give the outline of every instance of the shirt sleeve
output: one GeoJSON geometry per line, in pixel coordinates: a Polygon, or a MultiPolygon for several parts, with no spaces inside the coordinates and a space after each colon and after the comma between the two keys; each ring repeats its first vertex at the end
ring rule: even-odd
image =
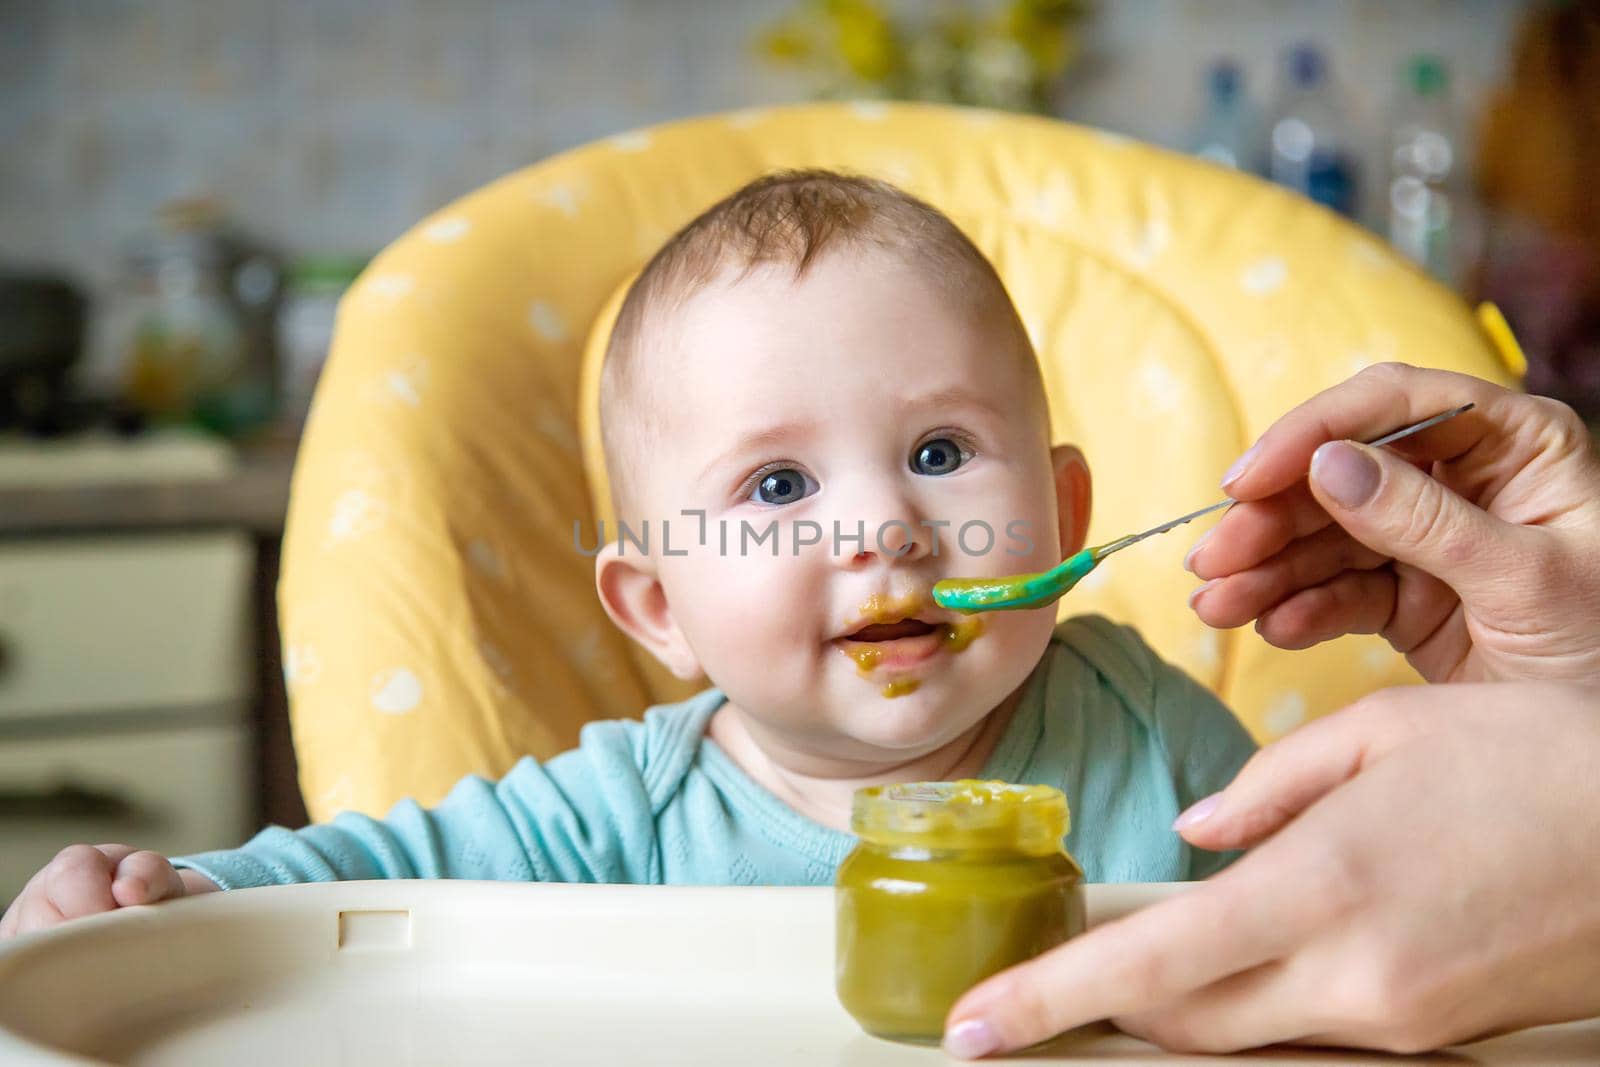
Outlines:
{"type": "MultiPolygon", "coordinates": [[[[1155,717],[1173,774],[1173,783],[1181,810],[1228,785],[1258,747],[1233,713],[1215,695],[1180,669],[1158,660],[1154,705],[1155,717]]],[[[1202,879],[1224,868],[1241,854],[1236,851],[1212,852],[1185,845],[1188,879],[1202,879]]]]}
{"type": "Polygon", "coordinates": [[[641,723],[618,721],[586,726],[580,747],[542,764],[526,757],[497,783],[473,775],[463,779],[431,810],[408,800],[396,804],[382,820],[347,811],[330,822],[296,830],[270,826],[240,848],[175,858],[173,865],[197,870],[224,889],[320,881],[411,878],[575,882],[650,882],[659,880],[660,865],[653,806],[645,784],[645,742],[641,723]]]}

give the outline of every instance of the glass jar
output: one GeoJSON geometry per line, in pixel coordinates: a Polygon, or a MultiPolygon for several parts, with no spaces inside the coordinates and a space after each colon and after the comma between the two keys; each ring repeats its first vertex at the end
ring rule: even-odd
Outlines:
{"type": "Polygon", "coordinates": [[[129,247],[113,295],[110,328],[118,366],[117,392],[133,409],[155,422],[195,423],[223,435],[238,435],[267,421],[272,413],[271,337],[263,338],[263,327],[276,320],[279,283],[277,266],[267,255],[252,248],[226,230],[218,206],[207,199],[169,203],[129,247]]]}
{"type": "Polygon", "coordinates": [[[887,1039],[936,1044],[942,1037],[946,1015],[959,997],[979,981],[1052,948],[1085,929],[1082,870],[1062,846],[1070,819],[1065,796],[1057,788],[964,780],[952,783],[909,783],[862,789],[855,794],[851,823],[859,844],[840,866],[836,879],[836,975],[839,1000],[867,1032],[887,1039]]]}

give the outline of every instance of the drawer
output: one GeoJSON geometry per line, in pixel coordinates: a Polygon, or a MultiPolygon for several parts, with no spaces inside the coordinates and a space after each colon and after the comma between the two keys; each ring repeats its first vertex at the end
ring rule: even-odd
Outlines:
{"type": "Polygon", "coordinates": [[[172,855],[238,845],[253,831],[251,750],[249,730],[242,725],[204,725],[78,735],[66,733],[27,737],[0,737],[0,902],[9,901],[38,869],[69,843],[124,843],[172,855]]]}
{"type": "Polygon", "coordinates": [[[247,535],[235,532],[210,532],[201,534],[80,538],[0,543],[0,719],[151,707],[171,708],[245,701],[252,687],[250,622],[255,547],[247,535]]]}

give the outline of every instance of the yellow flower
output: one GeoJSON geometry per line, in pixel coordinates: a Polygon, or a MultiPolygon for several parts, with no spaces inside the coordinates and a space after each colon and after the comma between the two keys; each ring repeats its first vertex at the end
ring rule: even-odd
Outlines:
{"type": "Polygon", "coordinates": [[[879,85],[892,76],[899,66],[899,51],[893,25],[888,15],[868,0],[825,0],[827,11],[836,24],[838,48],[848,70],[858,78],[879,85]]]}

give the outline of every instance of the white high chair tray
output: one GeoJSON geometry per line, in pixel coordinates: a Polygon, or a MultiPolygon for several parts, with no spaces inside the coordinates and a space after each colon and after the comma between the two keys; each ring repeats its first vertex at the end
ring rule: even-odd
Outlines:
{"type": "MultiPolygon", "coordinates": [[[[833,991],[833,898],[828,889],[596,887],[433,881],[335,883],[239,891],[114,912],[19,939],[0,948],[0,1065],[100,1063],[155,1065],[577,1064],[906,1065],[946,1062],[939,1050],[898,1045],[865,1036],[837,1003],[833,991]]],[[[1534,1030],[1399,1063],[1534,1064],[1600,1062],[1600,1021],[1534,1030]]],[[[1146,1044],[1101,1028],[1078,1032],[1014,1063],[1114,1059],[1121,1063],[1215,1063],[1204,1057],[1163,1057],[1146,1044]]],[[[1177,889],[1171,886],[1094,886],[1089,889],[1090,922],[1103,921],[1177,889]]],[[[1252,1055],[1254,1063],[1365,1063],[1384,1056],[1288,1050],[1252,1055]]]]}

